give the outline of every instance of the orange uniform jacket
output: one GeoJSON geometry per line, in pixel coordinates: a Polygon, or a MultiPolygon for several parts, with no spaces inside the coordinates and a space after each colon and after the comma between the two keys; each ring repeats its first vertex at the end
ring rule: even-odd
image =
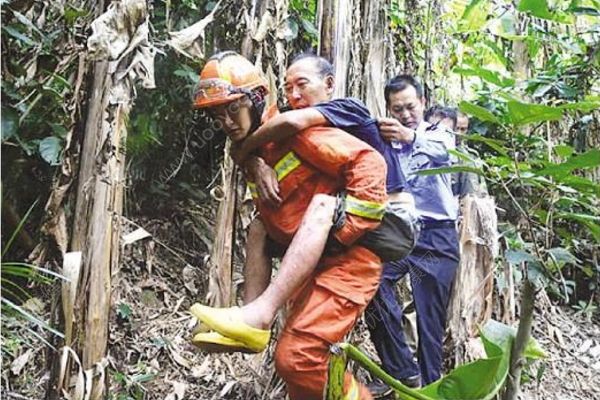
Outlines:
{"type": "MultiPolygon", "coordinates": [[[[341,191],[347,192],[346,223],[334,234],[343,245],[350,246],[367,231],[377,227],[382,217],[387,198],[385,186],[386,176],[386,165],[383,157],[366,143],[339,129],[328,127],[312,127],[285,141],[278,143],[271,143],[263,147],[260,156],[277,172],[282,203],[278,208],[271,208],[255,196],[255,202],[270,238],[287,246],[291,241],[313,196],[319,193],[335,195],[341,191]]],[[[342,295],[347,295],[353,288],[343,288],[344,277],[328,277],[329,282],[321,282],[325,286],[342,295]]],[[[346,271],[346,273],[356,273],[360,276],[360,271],[346,271]]],[[[364,299],[355,299],[361,303],[364,299]]]]}

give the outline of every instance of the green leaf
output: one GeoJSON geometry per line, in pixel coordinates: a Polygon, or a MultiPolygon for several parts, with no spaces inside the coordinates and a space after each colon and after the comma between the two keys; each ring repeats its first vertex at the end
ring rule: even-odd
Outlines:
{"type": "Polygon", "coordinates": [[[304,29],[310,36],[314,38],[318,38],[319,36],[319,32],[311,21],[305,19],[301,19],[301,22],[304,29]]]}
{"type": "Polygon", "coordinates": [[[561,12],[552,12],[549,8],[546,0],[521,0],[518,5],[517,9],[518,11],[525,12],[533,16],[544,19],[563,23],[568,24],[573,23],[574,20],[572,16],[565,14],[561,12]]]}
{"type": "Polygon", "coordinates": [[[155,378],[156,376],[157,375],[152,373],[148,373],[146,374],[141,374],[135,375],[131,378],[133,382],[142,383],[148,382],[155,378]]]}
{"type": "Polygon", "coordinates": [[[61,141],[58,137],[50,136],[40,141],[38,149],[41,156],[45,161],[54,166],[59,164],[60,156],[62,149],[61,141]]]}
{"type": "Polygon", "coordinates": [[[9,35],[18,40],[18,41],[30,46],[35,46],[37,43],[27,36],[23,34],[16,29],[11,26],[3,26],[2,29],[4,29],[9,35]]]}
{"type": "Polygon", "coordinates": [[[14,109],[6,107],[1,107],[1,128],[2,142],[16,136],[17,132],[19,118],[17,113],[14,109]]]}
{"type": "Polygon", "coordinates": [[[441,174],[447,173],[466,172],[474,173],[480,175],[484,175],[483,171],[479,168],[471,166],[461,165],[457,165],[449,167],[432,168],[428,169],[420,170],[415,173],[418,175],[425,176],[441,174]]]}
{"type": "Polygon", "coordinates": [[[495,115],[488,110],[483,107],[476,105],[466,101],[461,101],[459,104],[459,109],[463,112],[470,115],[474,116],[482,121],[491,122],[496,124],[500,124],[500,122],[495,115]]]}
{"type": "Polygon", "coordinates": [[[579,111],[588,112],[600,109],[600,101],[580,101],[582,102],[569,103],[558,106],[559,109],[568,110],[575,110],[579,111]]]}
{"type": "Polygon", "coordinates": [[[463,138],[463,140],[473,141],[477,142],[481,142],[487,145],[505,157],[498,158],[498,164],[505,165],[512,164],[512,158],[508,158],[508,151],[505,145],[505,142],[501,140],[488,138],[480,135],[469,135],[463,138]],[[504,159],[504,163],[500,162],[504,159]]]}
{"type": "Polygon", "coordinates": [[[567,185],[575,189],[581,193],[592,193],[599,197],[600,197],[600,184],[593,181],[589,179],[580,176],[572,175],[560,175],[555,177],[555,179],[562,184],[567,185]]]}
{"type": "Polygon", "coordinates": [[[64,335],[60,332],[54,329],[47,323],[37,316],[29,312],[23,308],[13,303],[9,300],[3,297],[2,297],[1,301],[7,306],[15,310],[25,318],[46,330],[52,333],[61,338],[64,338],[64,335]]]}
{"type": "Polygon", "coordinates": [[[506,10],[500,18],[494,18],[488,27],[491,33],[497,36],[510,40],[514,39],[519,38],[515,25],[515,13],[508,10],[506,10]]]}
{"type": "MultiPolygon", "coordinates": [[[[495,343],[498,347],[505,348],[507,343],[512,339],[516,337],[517,329],[497,321],[493,320],[489,320],[483,328],[481,333],[486,339],[495,343]]],[[[532,359],[538,359],[547,357],[546,353],[535,339],[531,337],[527,344],[524,353],[525,357],[532,359]]]]}
{"type": "Polygon", "coordinates": [[[487,0],[472,0],[466,8],[461,18],[458,22],[458,32],[471,32],[480,30],[486,23],[489,12],[489,4],[487,0]]]}
{"type": "Polygon", "coordinates": [[[537,175],[546,175],[558,177],[567,175],[572,171],[578,169],[586,169],[600,166],[600,149],[593,149],[581,154],[573,157],[562,163],[557,164],[553,163],[543,169],[536,172],[537,175]]]}
{"type": "Polygon", "coordinates": [[[525,251],[521,250],[506,250],[505,255],[506,261],[510,264],[516,265],[525,262],[533,262],[538,261],[536,257],[525,251]]]}
{"type": "Polygon", "coordinates": [[[133,312],[132,311],[131,307],[125,303],[120,303],[117,307],[117,311],[116,312],[118,316],[122,318],[122,319],[129,320],[133,312]]]}
{"type": "Polygon", "coordinates": [[[454,68],[452,72],[457,73],[463,76],[477,76],[483,80],[493,84],[500,87],[507,87],[515,85],[515,80],[510,78],[506,78],[501,75],[497,72],[477,67],[462,68],[456,67],[458,68],[454,68]]]}
{"type": "Polygon", "coordinates": [[[560,157],[566,158],[571,156],[573,154],[574,150],[571,146],[565,145],[558,145],[554,147],[554,149],[555,153],[560,157]]]}
{"type": "Polygon", "coordinates": [[[515,125],[522,125],[537,122],[558,120],[562,118],[562,110],[557,108],[538,104],[533,104],[514,101],[508,101],[508,115],[511,122],[515,125]]]}
{"type": "Polygon", "coordinates": [[[587,227],[597,243],[600,243],[600,225],[594,221],[600,222],[600,217],[596,217],[585,214],[581,214],[568,212],[563,212],[561,213],[557,213],[557,220],[560,220],[561,218],[573,220],[582,224],[587,227]]]}
{"type": "Polygon", "coordinates": [[[72,27],[77,20],[79,18],[88,15],[88,12],[84,10],[79,9],[69,4],[65,5],[64,15],[65,21],[67,25],[72,27]]]}
{"type": "Polygon", "coordinates": [[[549,255],[559,264],[568,264],[566,263],[575,264],[579,264],[579,260],[571,253],[566,249],[562,247],[555,247],[557,248],[552,248],[548,250],[549,255]]]}
{"type": "Polygon", "coordinates": [[[38,34],[43,38],[44,36],[42,32],[25,16],[17,11],[13,11],[13,13],[17,20],[30,29],[38,34]]]}

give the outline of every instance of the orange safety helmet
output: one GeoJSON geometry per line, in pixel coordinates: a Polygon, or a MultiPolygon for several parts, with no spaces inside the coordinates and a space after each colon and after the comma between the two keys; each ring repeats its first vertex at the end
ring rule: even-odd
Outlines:
{"type": "Polygon", "coordinates": [[[266,95],[268,92],[268,85],[260,70],[244,57],[233,51],[225,51],[216,54],[210,58],[200,73],[200,80],[197,91],[195,95],[194,108],[207,108],[230,102],[240,98],[245,95],[251,96],[253,91],[257,89],[262,89],[266,95]]]}

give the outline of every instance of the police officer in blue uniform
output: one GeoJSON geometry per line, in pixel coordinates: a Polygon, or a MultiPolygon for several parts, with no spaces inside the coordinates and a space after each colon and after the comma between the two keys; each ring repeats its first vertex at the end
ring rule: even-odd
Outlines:
{"type": "MultiPolygon", "coordinates": [[[[418,175],[417,172],[425,169],[451,166],[451,161],[448,149],[454,147],[454,138],[444,130],[431,125],[423,120],[425,101],[422,87],[412,76],[401,75],[394,78],[386,85],[384,93],[388,110],[392,117],[379,119],[381,133],[385,139],[390,140],[407,179],[407,190],[413,194],[418,214],[422,225],[420,237],[412,253],[403,260],[385,264],[379,289],[367,310],[366,321],[379,356],[386,371],[409,386],[416,387],[428,384],[440,378],[443,358],[442,344],[445,330],[446,312],[453,280],[459,261],[459,248],[456,224],[458,213],[458,203],[452,191],[452,182],[450,174],[418,175]],[[417,316],[417,327],[419,339],[416,364],[413,354],[406,343],[402,328],[402,308],[396,296],[396,283],[408,273],[410,277],[417,316]]],[[[382,394],[375,384],[372,391],[374,395],[382,394]]]]}

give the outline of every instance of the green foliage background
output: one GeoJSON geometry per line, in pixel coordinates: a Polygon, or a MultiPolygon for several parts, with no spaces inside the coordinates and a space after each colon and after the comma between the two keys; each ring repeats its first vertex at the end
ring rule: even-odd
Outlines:
{"type": "MultiPolygon", "coordinates": [[[[501,210],[501,229],[506,262],[499,262],[499,270],[510,267],[518,282],[524,276],[548,288],[555,298],[593,315],[599,282],[600,236],[600,169],[600,3],[596,0],[521,0],[515,4],[508,1],[474,0],[427,1],[421,0],[389,0],[385,10],[400,70],[422,77],[430,103],[453,104],[471,116],[472,135],[465,140],[481,154],[482,164],[476,171],[485,176],[501,210]]],[[[37,198],[44,205],[54,179],[61,177],[64,157],[73,157],[72,172],[76,177],[77,153],[67,146],[72,140],[81,145],[91,79],[89,63],[82,59],[94,5],[84,1],[43,3],[28,1],[6,0],[2,2],[2,201],[13,204],[21,216],[37,198]]],[[[164,216],[185,212],[188,206],[209,201],[209,193],[217,180],[224,142],[219,135],[209,139],[205,134],[210,121],[190,108],[198,73],[205,60],[190,60],[172,51],[165,43],[169,32],[180,30],[203,17],[215,7],[215,1],[177,0],[151,3],[152,40],[160,53],[156,60],[156,90],[148,91],[140,89],[129,122],[126,214],[164,216]]],[[[243,11],[248,2],[224,1],[202,43],[206,55],[225,49],[239,50],[245,30],[243,11]]],[[[317,45],[316,1],[289,1],[287,50],[291,55],[317,45]]],[[[38,239],[43,213],[41,205],[35,209],[25,227],[38,239]]],[[[28,252],[16,243],[6,257],[22,261],[28,252]]],[[[502,287],[502,274],[498,274],[497,284],[502,287]]]]}

